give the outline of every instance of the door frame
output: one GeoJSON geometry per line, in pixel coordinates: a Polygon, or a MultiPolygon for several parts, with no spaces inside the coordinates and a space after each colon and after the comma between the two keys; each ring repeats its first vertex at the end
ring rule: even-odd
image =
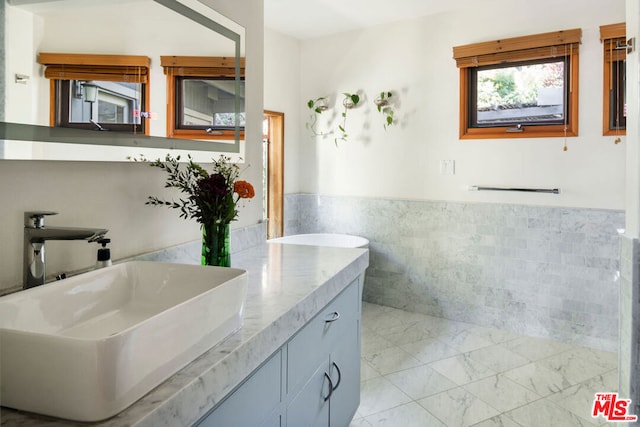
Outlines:
{"type": "Polygon", "coordinates": [[[284,228],[284,113],[280,112],[265,110],[264,115],[265,120],[268,120],[268,132],[265,136],[267,143],[267,235],[267,239],[282,237],[284,228]]]}

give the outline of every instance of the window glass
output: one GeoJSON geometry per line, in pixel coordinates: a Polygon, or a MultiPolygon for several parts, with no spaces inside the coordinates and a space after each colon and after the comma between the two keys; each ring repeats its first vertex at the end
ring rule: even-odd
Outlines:
{"type": "Polygon", "coordinates": [[[567,92],[565,59],[547,59],[493,66],[485,66],[471,69],[470,89],[470,127],[487,127],[516,125],[526,125],[561,124],[565,121],[567,92]]]}
{"type": "Polygon", "coordinates": [[[611,86],[609,90],[609,130],[626,130],[626,112],[625,108],[626,102],[626,60],[620,60],[610,62],[611,86]]]}
{"type": "Polygon", "coordinates": [[[123,82],[66,80],[60,81],[58,94],[61,107],[59,118],[59,125],[64,127],[95,128],[95,123],[106,125],[105,129],[119,131],[141,131],[141,126],[143,122],[141,118],[141,105],[144,105],[144,84],[123,82]]]}
{"type": "MultiPolygon", "coordinates": [[[[178,94],[177,98],[179,115],[178,120],[179,128],[199,128],[230,129],[235,127],[236,116],[235,111],[235,80],[227,78],[178,78],[178,94]]],[[[241,93],[240,114],[238,114],[238,125],[243,129],[245,125],[244,102],[244,80],[240,84],[241,93]]]]}

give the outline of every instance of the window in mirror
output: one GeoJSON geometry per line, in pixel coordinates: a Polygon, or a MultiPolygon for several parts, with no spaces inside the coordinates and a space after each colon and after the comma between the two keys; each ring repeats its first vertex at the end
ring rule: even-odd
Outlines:
{"type": "Polygon", "coordinates": [[[453,47],[454,58],[460,71],[460,139],[499,138],[562,137],[578,136],[578,84],[579,46],[581,38],[581,29],[574,29],[453,47]]]}
{"type": "Polygon", "coordinates": [[[144,133],[144,122],[140,111],[144,111],[145,99],[145,85],[141,83],[115,82],[106,81],[56,80],[57,117],[56,125],[63,127],[94,129],[106,129],[115,131],[144,133]]]}
{"type": "Polygon", "coordinates": [[[147,118],[150,118],[149,103],[148,71],[150,62],[148,57],[136,56],[40,53],[39,62],[46,66],[45,77],[51,79],[50,121],[52,126],[148,134],[147,118]]]}
{"type": "Polygon", "coordinates": [[[617,24],[605,25],[600,27],[600,38],[603,44],[603,78],[603,135],[610,135],[614,136],[626,134],[626,113],[625,109],[626,101],[626,32],[626,23],[619,23],[617,24]]]}
{"type": "Polygon", "coordinates": [[[175,138],[198,139],[234,139],[236,122],[241,130],[239,137],[243,138],[245,122],[244,103],[244,59],[242,62],[240,87],[236,88],[234,58],[216,57],[194,57],[162,56],[161,63],[167,76],[167,136],[175,138]],[[240,112],[236,115],[235,98],[236,90],[239,90],[240,112]]]}
{"type": "MultiPolygon", "coordinates": [[[[176,100],[178,104],[177,113],[177,129],[203,129],[212,128],[216,130],[233,130],[236,122],[235,105],[235,82],[233,78],[222,77],[218,78],[176,77],[176,100]]],[[[243,129],[245,125],[244,97],[240,96],[240,108],[241,112],[238,116],[238,125],[243,129]]],[[[241,81],[241,90],[244,90],[244,81],[241,81]]]]}

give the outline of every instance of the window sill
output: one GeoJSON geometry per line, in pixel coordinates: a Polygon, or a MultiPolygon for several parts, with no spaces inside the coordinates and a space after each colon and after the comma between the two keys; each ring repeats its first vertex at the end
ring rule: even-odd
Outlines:
{"type": "Polygon", "coordinates": [[[507,127],[487,128],[473,128],[461,129],[460,134],[460,139],[502,139],[525,138],[533,138],[574,137],[578,136],[578,132],[569,126],[565,132],[564,125],[560,126],[523,126],[523,130],[519,131],[511,132],[506,129],[514,128],[511,126],[507,127]]]}
{"type": "MultiPolygon", "coordinates": [[[[203,130],[173,130],[175,131],[169,132],[168,137],[177,139],[200,140],[235,140],[235,130],[227,130],[215,131],[215,134],[209,134],[203,130]]],[[[240,140],[244,140],[245,136],[244,130],[240,130],[240,140]]]]}

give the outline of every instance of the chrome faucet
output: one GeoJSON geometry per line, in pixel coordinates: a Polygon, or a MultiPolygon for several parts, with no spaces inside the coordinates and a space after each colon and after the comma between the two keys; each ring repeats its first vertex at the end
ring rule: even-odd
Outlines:
{"type": "Polygon", "coordinates": [[[108,230],[106,229],[67,227],[45,227],[44,222],[45,215],[56,215],[56,212],[42,211],[24,212],[24,244],[23,267],[23,289],[26,289],[45,284],[45,280],[46,276],[45,271],[46,264],[45,253],[45,242],[48,240],[86,240],[89,242],[94,242],[104,237],[108,230]]]}

